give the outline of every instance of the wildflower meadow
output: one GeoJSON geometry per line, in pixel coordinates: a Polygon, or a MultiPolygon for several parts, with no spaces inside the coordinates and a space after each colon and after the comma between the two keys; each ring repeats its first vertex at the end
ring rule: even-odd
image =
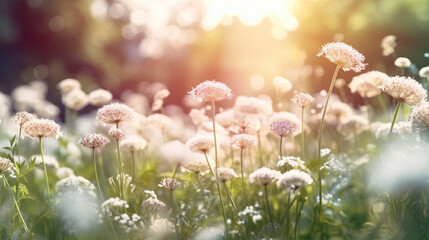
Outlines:
{"type": "MultiPolygon", "coordinates": [[[[415,64],[405,50],[424,52],[400,40],[402,35],[386,34],[374,41],[353,41],[353,36],[333,37],[300,55],[312,54],[313,62],[305,65],[295,53],[293,62],[302,64],[287,67],[290,71],[273,71],[269,74],[252,75],[250,83],[252,91],[244,91],[250,82],[240,79],[231,80],[228,74],[207,74],[193,82],[161,80],[136,80],[138,87],[125,84],[109,85],[109,76],[96,82],[83,73],[93,71],[75,66],[80,73],[59,78],[54,77],[59,68],[55,63],[34,67],[30,81],[19,81],[8,90],[0,88],[0,239],[62,239],[66,240],[97,239],[127,240],[140,239],[333,239],[429,239],[429,103],[427,99],[429,84],[429,66],[415,64]],[[391,66],[378,65],[373,53],[368,58],[362,49],[368,46],[391,66]],[[316,75],[320,77],[318,88],[314,84],[316,75]]],[[[162,4],[155,1],[95,1],[88,8],[94,18],[124,19],[129,13],[131,23],[122,29],[122,36],[130,42],[141,34],[145,34],[138,50],[152,66],[143,70],[157,76],[181,75],[182,71],[172,66],[163,65],[162,60],[169,48],[165,47],[166,35],[176,34],[177,49],[193,43],[185,40],[191,16],[200,16],[204,31],[213,31],[217,27],[212,21],[221,8],[209,4],[204,14],[195,10],[200,8],[199,1],[162,4]],[[195,11],[178,18],[180,28],[161,33],[166,16],[184,12],[190,3],[195,11]]],[[[293,15],[293,11],[278,13],[277,6],[269,1],[249,12],[233,12],[247,28],[255,27],[264,17],[284,21],[280,33],[272,31],[276,41],[286,41],[296,28],[290,22],[304,20],[293,15]],[[271,11],[259,19],[257,13],[267,11],[271,11]],[[279,38],[284,29],[288,37],[279,38]]],[[[118,71],[130,73],[136,57],[130,56],[121,67],[105,68],[107,73],[118,71]]],[[[57,33],[72,23],[61,18],[48,21],[50,30],[57,33]]],[[[41,9],[51,1],[21,1],[35,9],[41,9]]],[[[199,54],[190,65],[197,65],[206,60],[199,54]]],[[[229,64],[246,60],[242,58],[230,58],[229,64]]],[[[270,67],[262,61],[255,61],[265,69],[270,67]]],[[[75,56],[79,63],[91,59],[75,56]]],[[[210,51],[199,45],[197,52],[210,51]]],[[[100,62],[107,63],[113,59],[99,58],[100,62]]],[[[91,56],[99,50],[93,45],[91,56]]],[[[131,42],[127,51],[134,51],[131,42]]]]}

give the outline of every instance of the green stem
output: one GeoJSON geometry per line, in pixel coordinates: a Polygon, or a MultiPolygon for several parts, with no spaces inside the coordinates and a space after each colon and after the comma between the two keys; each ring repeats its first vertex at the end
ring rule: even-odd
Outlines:
{"type": "Polygon", "coordinates": [[[299,235],[298,237],[298,229],[299,221],[302,209],[303,209],[304,203],[303,203],[299,209],[298,205],[299,207],[299,199],[296,203],[296,215],[295,228],[294,233],[295,239],[298,239],[299,235]]]}
{"type": "Polygon", "coordinates": [[[99,179],[98,176],[97,170],[97,166],[95,158],[95,150],[96,149],[92,148],[92,155],[94,167],[95,176],[96,178],[97,184],[101,199],[102,199],[102,203],[103,202],[105,201],[102,192],[99,179]]]}
{"type": "Polygon", "coordinates": [[[231,202],[231,203],[236,214],[238,214],[238,211],[234,201],[233,200],[232,196],[227,186],[226,182],[223,182],[223,185],[225,189],[230,202],[231,202]]]}
{"type": "Polygon", "coordinates": [[[306,159],[305,152],[305,141],[304,124],[304,107],[302,107],[301,115],[301,119],[302,123],[301,122],[302,127],[301,125],[302,143],[302,152],[303,160],[305,163],[305,157],[306,159]]]}
{"type": "Polygon", "coordinates": [[[46,183],[47,192],[48,196],[49,204],[51,204],[51,197],[50,193],[49,182],[47,170],[46,165],[44,159],[43,152],[42,139],[43,138],[39,137],[39,141],[40,149],[41,156],[44,169],[44,172],[46,183]]]}
{"type": "MultiPolygon", "coordinates": [[[[123,164],[121,158],[119,143],[119,140],[116,140],[117,155],[119,167],[119,188],[120,196],[122,200],[125,200],[124,196],[123,183],[123,164]]],[[[118,129],[119,124],[120,123],[116,122],[116,128],[118,129]]]]}
{"type": "Polygon", "coordinates": [[[22,125],[21,124],[19,128],[18,143],[18,163],[15,160],[15,167],[17,171],[16,184],[16,197],[18,206],[19,208],[19,197],[20,185],[21,169],[22,168],[18,167],[18,164],[21,164],[21,154],[20,150],[21,140],[22,129],[22,125]],[[19,172],[18,170],[19,168],[19,172]]]}
{"type": "Polygon", "coordinates": [[[246,206],[250,205],[248,204],[248,200],[246,190],[244,179],[243,161],[243,148],[241,148],[240,151],[240,155],[241,171],[241,176],[243,191],[244,193],[246,206]]]}
{"type": "Polygon", "coordinates": [[[261,139],[260,135],[260,131],[257,131],[258,148],[258,155],[261,169],[264,165],[263,166],[262,150],[261,139]]]}
{"type": "Polygon", "coordinates": [[[216,183],[218,191],[220,202],[222,212],[224,221],[226,236],[228,240],[229,238],[229,234],[228,229],[226,216],[223,203],[222,196],[219,184],[217,171],[218,167],[218,162],[217,143],[216,137],[215,120],[215,102],[213,101],[211,102],[212,108],[212,113],[213,133],[214,138],[215,156],[215,175],[216,183]]]}
{"type": "Polygon", "coordinates": [[[177,164],[174,171],[172,179],[174,180],[178,170],[179,166],[179,164],[177,164]]]}
{"type": "Polygon", "coordinates": [[[274,224],[272,215],[270,207],[268,198],[267,185],[264,185],[264,187],[265,199],[269,215],[270,219],[271,226],[272,226],[274,234],[276,232],[274,224]]]}
{"type": "Polygon", "coordinates": [[[290,192],[289,190],[287,204],[288,208],[287,206],[287,211],[286,216],[287,214],[286,223],[286,234],[287,238],[289,238],[289,234],[290,222],[290,209],[292,205],[291,206],[290,199],[290,192]]]}
{"type": "Polygon", "coordinates": [[[132,171],[134,184],[136,182],[136,178],[135,165],[135,158],[134,153],[135,155],[134,151],[131,151],[131,155],[132,167],[132,171]]]}
{"type": "Polygon", "coordinates": [[[1,173],[3,177],[3,179],[6,185],[11,193],[13,200],[14,203],[18,213],[20,219],[23,225],[25,231],[28,232],[29,232],[29,230],[24,220],[19,207],[15,197],[13,193],[12,189],[9,184],[4,174],[5,173],[1,173]]]}
{"type": "Polygon", "coordinates": [[[282,141],[283,137],[281,136],[280,135],[279,148],[279,153],[280,159],[282,156],[282,141]]]}
{"type": "MultiPolygon", "coordinates": [[[[331,81],[330,87],[327,96],[323,111],[321,122],[319,130],[318,143],[318,175],[319,195],[319,223],[321,223],[322,213],[322,184],[321,163],[321,153],[322,135],[324,124],[325,117],[329,101],[338,73],[340,69],[340,65],[337,65],[331,81]]],[[[322,233],[322,240],[323,238],[323,231],[322,233]]],[[[323,230],[323,225],[322,228],[323,230]]]]}
{"type": "Polygon", "coordinates": [[[389,137],[390,136],[393,130],[394,125],[398,114],[400,108],[402,104],[402,101],[398,101],[394,115],[392,121],[389,133],[389,137]]]}
{"type": "Polygon", "coordinates": [[[203,152],[205,157],[210,170],[214,177],[216,177],[214,172],[212,168],[210,162],[209,164],[209,160],[206,152],[203,152]]]}

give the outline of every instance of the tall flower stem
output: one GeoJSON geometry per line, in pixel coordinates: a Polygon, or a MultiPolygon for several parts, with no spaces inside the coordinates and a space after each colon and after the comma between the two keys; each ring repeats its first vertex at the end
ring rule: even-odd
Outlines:
{"type": "Polygon", "coordinates": [[[233,200],[232,196],[229,190],[225,181],[223,181],[223,185],[224,187],[230,202],[231,202],[231,203],[236,214],[238,214],[238,211],[234,201],[233,200]]]}
{"type": "Polygon", "coordinates": [[[21,124],[19,128],[18,141],[18,147],[17,145],[18,151],[18,163],[15,160],[15,168],[17,169],[16,184],[16,194],[17,204],[19,208],[19,198],[20,184],[21,170],[22,169],[18,168],[18,164],[22,164],[21,163],[21,153],[20,149],[21,141],[22,130],[22,126],[21,124]],[[20,169],[19,171],[17,170],[20,169]]]}
{"type": "Polygon", "coordinates": [[[261,140],[260,131],[257,132],[258,149],[258,156],[260,164],[261,169],[264,165],[263,164],[262,151],[262,147],[261,140]]]}
{"type": "Polygon", "coordinates": [[[217,143],[216,137],[215,118],[215,102],[213,101],[211,101],[212,108],[212,112],[213,132],[214,139],[215,155],[215,178],[219,196],[221,208],[223,216],[226,234],[227,239],[229,239],[229,235],[228,230],[227,221],[225,213],[223,201],[219,183],[218,178],[217,170],[218,168],[218,162],[217,143]]]}
{"type": "Polygon", "coordinates": [[[304,107],[302,107],[301,116],[301,126],[302,142],[302,151],[303,161],[305,162],[306,155],[305,154],[305,140],[304,123],[304,107]]]}
{"type": "Polygon", "coordinates": [[[322,184],[321,163],[321,154],[322,134],[324,125],[325,117],[329,101],[335,82],[336,79],[341,66],[337,65],[331,81],[330,87],[327,96],[323,111],[321,122],[319,130],[318,143],[318,175],[319,195],[319,223],[321,223],[322,213],[322,184]]]}
{"type": "Polygon", "coordinates": [[[243,161],[243,148],[241,148],[240,151],[240,155],[241,171],[241,176],[243,191],[244,193],[246,206],[250,205],[248,204],[248,200],[246,190],[244,179],[243,161]]]}
{"type": "Polygon", "coordinates": [[[288,195],[287,206],[287,211],[286,216],[287,214],[286,225],[286,235],[288,239],[289,236],[290,220],[290,209],[292,205],[291,206],[290,197],[291,193],[289,191],[288,195]]]}
{"type": "Polygon", "coordinates": [[[275,228],[272,215],[270,207],[268,198],[267,185],[264,185],[264,189],[265,199],[269,215],[270,219],[270,222],[274,232],[275,234],[275,228]]]}
{"type": "Polygon", "coordinates": [[[174,171],[172,179],[174,180],[178,170],[179,166],[179,164],[177,164],[174,171]]]}
{"type": "Polygon", "coordinates": [[[136,182],[136,178],[135,165],[135,152],[133,151],[131,151],[131,155],[132,167],[132,171],[134,183],[136,182]]]}
{"type": "MultiPolygon", "coordinates": [[[[44,169],[44,172],[46,183],[47,190],[49,205],[52,210],[51,194],[50,193],[49,182],[48,175],[44,158],[43,152],[42,137],[39,137],[39,141],[40,149],[41,156],[44,169]]],[[[54,218],[52,224],[53,236],[54,234],[53,238],[56,239],[55,226],[55,220],[54,218]]]]}
{"type": "Polygon", "coordinates": [[[98,188],[100,195],[102,201],[104,202],[104,196],[103,196],[99,180],[97,170],[97,166],[95,156],[95,148],[92,148],[92,155],[94,167],[94,170],[97,183],[98,188]]]}
{"type": "Polygon", "coordinates": [[[298,239],[299,235],[298,237],[298,229],[299,221],[302,209],[304,205],[304,203],[303,203],[300,208],[299,205],[300,201],[298,200],[296,203],[296,215],[295,224],[294,233],[295,239],[298,239]]]}
{"type": "MultiPolygon", "coordinates": [[[[124,198],[123,181],[123,165],[121,157],[119,144],[119,140],[116,140],[117,155],[119,167],[119,190],[120,196],[122,200],[126,200],[124,198]]],[[[119,129],[119,124],[120,123],[116,122],[116,128],[119,129]]]]}
{"type": "Polygon", "coordinates": [[[398,114],[402,104],[402,101],[398,101],[395,111],[392,121],[389,133],[389,137],[390,136],[393,130],[394,125],[398,114]]]}
{"type": "Polygon", "coordinates": [[[3,172],[2,174],[1,172],[4,182],[8,188],[11,193],[15,207],[16,207],[18,214],[19,217],[23,225],[24,230],[27,232],[29,232],[29,230],[24,220],[19,207],[16,199],[13,193],[12,189],[9,184],[3,172]]]}
{"type": "Polygon", "coordinates": [[[280,136],[279,147],[279,155],[281,159],[282,156],[282,142],[283,136],[280,136]]]}

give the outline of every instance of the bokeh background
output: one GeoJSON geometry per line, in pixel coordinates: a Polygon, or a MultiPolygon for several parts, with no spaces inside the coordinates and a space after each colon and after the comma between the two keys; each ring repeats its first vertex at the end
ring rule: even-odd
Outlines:
{"type": "MultiPolygon", "coordinates": [[[[408,74],[418,76],[418,69],[429,64],[429,1],[425,0],[226,0],[23,0],[1,0],[0,7],[0,91],[8,95],[18,85],[27,84],[36,79],[46,81],[49,87],[46,98],[60,106],[62,98],[56,88],[57,83],[66,78],[76,78],[82,82],[84,90],[88,92],[99,87],[112,91],[116,99],[131,91],[144,93],[155,87],[150,83],[159,82],[165,84],[172,94],[166,99],[166,104],[182,105],[184,95],[197,83],[207,79],[215,79],[226,83],[234,90],[234,94],[256,95],[260,93],[272,94],[272,79],[276,76],[285,77],[293,83],[295,89],[313,93],[328,86],[334,65],[325,59],[315,56],[324,42],[343,41],[353,46],[366,56],[369,70],[387,71],[390,75],[398,71],[393,62],[398,55],[408,57],[413,64],[408,74]],[[397,46],[393,55],[383,57],[380,42],[387,34],[396,36],[397,46]]],[[[341,73],[339,77],[350,80],[354,73],[341,73]]],[[[362,101],[355,96],[351,97],[357,102],[362,101]]]]}

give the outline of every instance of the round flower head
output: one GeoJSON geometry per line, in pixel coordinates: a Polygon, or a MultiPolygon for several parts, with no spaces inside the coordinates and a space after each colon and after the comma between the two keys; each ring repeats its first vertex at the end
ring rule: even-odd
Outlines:
{"type": "Polygon", "coordinates": [[[408,77],[395,76],[385,80],[382,84],[381,89],[388,94],[399,101],[401,101],[411,106],[417,106],[425,100],[427,95],[426,90],[422,86],[422,85],[412,78],[408,77]]]}
{"type": "Polygon", "coordinates": [[[186,143],[187,148],[192,151],[205,153],[214,146],[214,141],[212,136],[204,135],[195,135],[195,136],[189,139],[186,143]]]}
{"type": "Polygon", "coordinates": [[[126,132],[124,130],[116,128],[111,128],[108,133],[109,135],[110,136],[114,138],[114,139],[118,141],[123,140],[126,136],[126,132]]]}
{"type": "Polygon", "coordinates": [[[316,56],[324,56],[333,63],[338,65],[345,71],[354,70],[352,71],[359,72],[364,69],[366,64],[364,64],[365,57],[360,53],[353,48],[351,46],[341,42],[334,43],[330,43],[323,45],[322,50],[316,56]]]}
{"type": "Polygon", "coordinates": [[[92,133],[94,134],[89,134],[85,136],[80,139],[79,143],[85,147],[93,149],[97,148],[102,147],[108,143],[109,141],[106,137],[100,134],[96,134],[92,133]]]}
{"type": "Polygon", "coordinates": [[[228,87],[223,83],[216,81],[211,81],[207,80],[199,84],[189,92],[198,102],[207,101],[214,102],[219,101],[225,99],[231,99],[232,97],[232,92],[230,88],[228,87]]]}
{"type": "MultiPolygon", "coordinates": [[[[190,152],[187,155],[186,159],[183,164],[183,167],[187,170],[194,173],[199,174],[204,174],[210,170],[209,165],[208,167],[207,161],[204,155],[200,153],[190,152]]],[[[209,162],[211,166],[215,165],[209,157],[209,162]]]]}
{"type": "Polygon", "coordinates": [[[144,149],[147,145],[147,141],[143,138],[136,135],[132,135],[132,136],[125,138],[127,139],[122,140],[120,145],[121,147],[121,149],[127,150],[133,152],[138,151],[144,149]]]}
{"type": "Polygon", "coordinates": [[[27,122],[34,119],[34,116],[31,114],[25,111],[18,111],[12,118],[12,119],[17,125],[21,126],[27,122]]]}
{"type": "Polygon", "coordinates": [[[277,167],[282,167],[286,165],[286,167],[294,168],[307,169],[304,162],[302,161],[300,157],[288,156],[283,156],[277,163],[277,167]]]}
{"type": "Polygon", "coordinates": [[[294,132],[295,128],[295,126],[291,123],[288,121],[280,120],[277,120],[273,121],[270,127],[272,131],[281,137],[288,136],[294,132]]]}
{"type": "Polygon", "coordinates": [[[161,179],[161,186],[171,191],[175,191],[176,189],[180,188],[182,183],[179,180],[170,178],[169,177],[165,177],[161,179]]]}
{"type": "Polygon", "coordinates": [[[421,68],[419,71],[419,76],[423,78],[428,78],[429,80],[429,66],[428,66],[421,68]]]}
{"type": "Polygon", "coordinates": [[[81,85],[79,81],[75,79],[72,79],[68,78],[70,79],[65,79],[61,81],[58,85],[58,87],[61,93],[64,94],[65,94],[75,89],[80,89],[81,87],[81,85]]]}
{"type": "Polygon", "coordinates": [[[60,125],[59,125],[52,120],[46,119],[35,119],[29,121],[24,124],[23,129],[24,135],[30,137],[38,138],[53,137],[57,138],[61,136],[63,134],[60,130],[60,125]]]}
{"type": "Polygon", "coordinates": [[[402,68],[407,68],[411,66],[411,62],[408,58],[404,57],[400,57],[396,59],[394,63],[395,65],[396,66],[402,68]]]}
{"type": "Polygon", "coordinates": [[[386,74],[378,71],[369,71],[353,78],[349,85],[349,87],[352,93],[358,92],[361,97],[368,98],[374,97],[380,94],[382,90],[378,87],[383,84],[384,80],[389,78],[390,77],[386,74]]]}
{"type": "Polygon", "coordinates": [[[237,175],[233,169],[231,168],[223,167],[221,167],[217,169],[217,172],[219,181],[224,182],[228,181],[235,177],[237,177],[237,175]]]}
{"type": "Polygon", "coordinates": [[[79,111],[88,105],[89,100],[87,94],[80,89],[77,88],[70,91],[63,95],[62,100],[63,104],[67,107],[74,110],[79,111]]]}
{"type": "Polygon", "coordinates": [[[278,188],[287,188],[292,190],[296,190],[303,186],[307,185],[312,183],[313,181],[312,177],[307,173],[297,170],[293,170],[289,171],[281,175],[278,180],[277,183],[278,188]]]}
{"type": "Polygon", "coordinates": [[[60,179],[68,178],[69,177],[74,176],[74,172],[71,168],[65,167],[61,167],[56,170],[56,176],[60,179]]]}
{"type": "Polygon", "coordinates": [[[342,135],[351,137],[352,136],[360,133],[368,127],[369,122],[367,118],[362,117],[358,115],[353,115],[343,120],[339,123],[337,127],[337,131],[342,135]]]}
{"type": "Polygon", "coordinates": [[[315,98],[313,98],[310,94],[306,93],[298,92],[297,91],[293,93],[295,94],[294,95],[292,99],[291,97],[291,101],[298,104],[303,108],[309,104],[313,102],[314,102],[315,98]]]}
{"type": "Polygon", "coordinates": [[[113,98],[112,93],[106,90],[102,89],[98,89],[89,93],[89,101],[91,105],[98,106],[102,106],[111,102],[112,98],[113,98]]]}
{"type": "Polygon", "coordinates": [[[290,81],[284,78],[277,76],[273,79],[273,84],[275,88],[279,90],[280,92],[285,93],[291,90],[292,89],[292,85],[290,81]]]}
{"type": "Polygon", "coordinates": [[[413,109],[410,115],[409,120],[411,121],[411,125],[412,129],[416,130],[429,129],[429,103],[425,102],[425,103],[418,107],[413,108],[413,109]]]}
{"type": "Polygon", "coordinates": [[[4,158],[0,158],[0,174],[7,170],[8,168],[12,166],[12,164],[9,159],[4,158]]]}
{"type": "Polygon", "coordinates": [[[243,148],[250,147],[256,145],[256,140],[254,136],[247,134],[240,134],[232,136],[231,141],[231,145],[235,146],[239,148],[243,148]]]}
{"type": "Polygon", "coordinates": [[[272,106],[272,102],[262,98],[258,97],[258,98],[254,97],[238,96],[236,99],[234,106],[234,110],[241,113],[248,114],[256,114],[267,115],[271,114],[273,110],[272,106]]]}
{"type": "Polygon", "coordinates": [[[135,111],[131,108],[124,104],[116,103],[111,103],[113,104],[106,105],[102,107],[102,108],[98,110],[96,118],[97,120],[106,124],[117,124],[121,122],[124,122],[129,121],[133,119],[135,115],[135,111]]]}
{"type": "Polygon", "coordinates": [[[249,183],[253,184],[254,183],[258,184],[263,185],[265,186],[279,178],[281,174],[279,171],[269,169],[269,168],[264,167],[254,171],[254,172],[249,175],[249,183]]]}
{"type": "Polygon", "coordinates": [[[396,40],[396,36],[392,35],[387,35],[389,36],[384,37],[381,42],[381,45],[383,56],[388,56],[394,53],[395,51],[396,45],[397,47],[396,40]]]}

